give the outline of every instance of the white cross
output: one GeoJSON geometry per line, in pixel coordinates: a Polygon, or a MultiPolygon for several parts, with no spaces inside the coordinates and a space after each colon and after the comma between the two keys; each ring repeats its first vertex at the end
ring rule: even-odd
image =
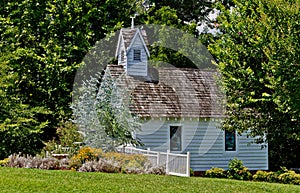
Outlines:
{"type": "Polygon", "coordinates": [[[131,22],[131,27],[133,30],[134,26],[134,20],[138,14],[134,14],[134,16],[129,17],[132,19],[131,22]]]}

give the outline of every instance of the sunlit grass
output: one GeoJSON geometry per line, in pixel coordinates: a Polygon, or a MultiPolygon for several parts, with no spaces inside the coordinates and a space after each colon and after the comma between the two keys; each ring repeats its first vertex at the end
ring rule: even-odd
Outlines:
{"type": "Polygon", "coordinates": [[[74,192],[172,192],[231,192],[286,192],[300,192],[300,186],[271,183],[254,182],[207,178],[193,177],[189,178],[170,176],[148,175],[111,174],[105,173],[88,173],[68,171],[57,171],[30,169],[17,169],[0,167],[0,192],[74,192]]]}

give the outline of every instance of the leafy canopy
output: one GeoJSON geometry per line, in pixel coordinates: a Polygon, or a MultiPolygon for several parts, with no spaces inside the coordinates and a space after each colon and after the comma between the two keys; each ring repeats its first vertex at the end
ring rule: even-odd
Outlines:
{"type": "Polygon", "coordinates": [[[278,167],[282,165],[290,166],[299,162],[300,158],[297,153],[300,149],[300,91],[299,87],[300,83],[300,60],[299,56],[300,50],[299,34],[300,24],[300,16],[299,11],[300,1],[296,0],[287,1],[279,0],[272,1],[268,0],[255,0],[251,1],[241,0],[235,0],[235,7],[229,9],[219,4],[221,14],[218,18],[221,34],[208,49],[215,55],[218,61],[218,66],[222,74],[222,81],[227,97],[227,113],[228,117],[224,123],[224,128],[230,130],[237,130],[240,132],[250,129],[252,136],[262,136],[257,142],[263,142],[265,138],[269,141],[270,150],[271,166],[278,167]]]}

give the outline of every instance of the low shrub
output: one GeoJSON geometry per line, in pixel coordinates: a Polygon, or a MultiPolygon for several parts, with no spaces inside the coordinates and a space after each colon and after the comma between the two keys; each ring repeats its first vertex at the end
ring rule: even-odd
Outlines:
{"type": "Polygon", "coordinates": [[[103,156],[103,153],[101,149],[99,149],[88,147],[84,147],[80,149],[79,149],[78,153],[73,156],[69,161],[69,167],[73,170],[78,170],[85,162],[92,161],[96,161],[103,156]]]}
{"type": "MultiPolygon", "coordinates": [[[[165,174],[165,168],[161,167],[151,167],[151,165],[147,157],[139,154],[132,154],[132,155],[114,152],[103,153],[102,151],[100,158],[99,156],[98,160],[88,161],[84,161],[86,162],[80,165],[79,163],[77,170],[83,172],[103,172],[114,173],[121,172],[127,174],[158,174],[162,175],[165,174]]],[[[74,164],[73,167],[74,169],[74,164]]]]}
{"type": "MultiPolygon", "coordinates": [[[[60,167],[59,160],[55,158],[49,157],[47,158],[43,158],[41,161],[41,163],[39,167],[41,169],[52,170],[56,170],[60,169],[60,167]]],[[[35,167],[33,164],[31,167],[27,167],[30,168],[35,168],[35,167]]]]}
{"type": "Polygon", "coordinates": [[[295,171],[289,170],[287,171],[286,171],[278,176],[278,181],[282,183],[289,184],[291,184],[300,185],[300,174],[296,174],[295,171]]]}
{"type": "Polygon", "coordinates": [[[141,168],[132,167],[128,167],[120,165],[120,162],[115,162],[117,161],[102,159],[102,158],[97,161],[89,161],[83,164],[82,165],[78,170],[80,172],[98,172],[115,173],[134,174],[151,174],[164,175],[165,173],[165,168],[161,167],[141,168]]]}
{"type": "Polygon", "coordinates": [[[269,176],[268,174],[269,172],[259,170],[259,171],[256,172],[253,176],[253,180],[256,181],[262,181],[267,182],[269,181],[268,176],[269,176]]]}
{"type": "Polygon", "coordinates": [[[279,174],[277,173],[279,172],[268,172],[267,175],[267,182],[274,182],[272,183],[278,182],[278,178],[277,178],[279,174]]]}
{"type": "Polygon", "coordinates": [[[229,170],[225,171],[223,169],[219,168],[211,168],[210,170],[206,170],[206,171],[204,176],[208,177],[223,178],[225,177],[233,179],[244,180],[249,180],[253,179],[255,181],[260,181],[274,183],[280,183],[289,184],[300,185],[300,174],[297,174],[295,171],[286,169],[285,167],[281,167],[281,169],[276,172],[258,171],[252,176],[250,172],[247,167],[244,166],[242,161],[235,158],[228,163],[229,170]]]}
{"type": "Polygon", "coordinates": [[[143,155],[137,154],[126,154],[114,152],[109,152],[104,154],[104,158],[108,160],[110,160],[118,164],[121,168],[122,173],[128,173],[126,174],[133,173],[138,174],[143,173],[147,173],[147,171],[151,166],[151,165],[147,157],[143,155]]]}
{"type": "Polygon", "coordinates": [[[273,182],[289,184],[300,185],[300,174],[298,174],[294,171],[290,170],[288,170],[284,167],[282,167],[280,171],[275,172],[257,171],[256,174],[253,175],[253,180],[258,181],[273,182]]]}
{"type": "Polygon", "coordinates": [[[226,174],[224,169],[220,168],[213,168],[215,167],[211,168],[210,170],[206,170],[205,175],[206,177],[219,178],[226,178],[226,174]]]}
{"type": "Polygon", "coordinates": [[[125,168],[129,169],[130,168],[138,169],[149,168],[150,166],[150,162],[149,162],[147,157],[139,154],[132,154],[132,155],[120,153],[114,152],[109,152],[104,154],[104,158],[110,160],[117,162],[125,169],[125,168]]]}
{"type": "Polygon", "coordinates": [[[194,176],[195,174],[193,169],[191,167],[190,169],[190,176],[194,176]]]}
{"type": "Polygon", "coordinates": [[[130,155],[121,153],[113,152],[104,153],[101,149],[99,149],[88,147],[84,147],[79,150],[71,159],[66,158],[62,159],[57,159],[53,157],[48,157],[44,158],[40,156],[32,157],[34,156],[25,156],[18,154],[13,155],[8,158],[7,161],[2,160],[1,164],[9,167],[22,168],[32,168],[52,170],[62,170],[69,169],[82,172],[98,172],[115,173],[138,174],[161,174],[161,175],[166,173],[164,167],[152,167],[150,162],[146,156],[138,154],[134,154],[130,155]]]}
{"type": "Polygon", "coordinates": [[[146,174],[152,174],[161,175],[165,175],[166,173],[166,168],[162,166],[160,167],[152,167],[146,170],[146,174]]]}
{"type": "Polygon", "coordinates": [[[66,169],[66,163],[68,163],[68,160],[65,159],[59,160],[55,158],[50,157],[46,158],[29,156],[15,155],[9,156],[7,165],[8,167],[21,168],[28,168],[45,169],[49,170],[66,169]]]}
{"type": "Polygon", "coordinates": [[[78,133],[78,129],[76,125],[69,121],[61,121],[56,129],[56,135],[57,137],[49,141],[45,142],[43,142],[44,146],[40,154],[43,157],[47,157],[49,153],[50,154],[67,154],[71,157],[79,150],[79,146],[76,142],[81,142],[83,139],[82,134],[78,133]]]}
{"type": "Polygon", "coordinates": [[[88,147],[85,147],[81,149],[80,148],[79,152],[72,157],[69,162],[69,165],[72,170],[89,171],[87,172],[98,171],[102,171],[106,166],[109,173],[110,172],[114,172],[118,170],[122,171],[124,173],[141,173],[142,170],[146,170],[150,168],[150,163],[146,157],[142,155],[134,154],[130,155],[121,153],[114,152],[110,152],[104,153],[101,149],[97,149],[88,147]]]}
{"type": "Polygon", "coordinates": [[[228,178],[230,178],[240,180],[250,180],[252,177],[252,175],[248,169],[248,168],[244,166],[242,161],[236,158],[235,158],[231,160],[228,165],[229,169],[227,172],[228,178]]]}
{"type": "Polygon", "coordinates": [[[100,172],[113,173],[117,173],[121,171],[121,168],[117,163],[110,160],[101,159],[97,161],[88,161],[83,164],[78,170],[78,171],[83,172],[100,172]]]}
{"type": "Polygon", "coordinates": [[[9,158],[4,158],[6,159],[0,160],[0,166],[7,166],[9,162],[9,158]]]}

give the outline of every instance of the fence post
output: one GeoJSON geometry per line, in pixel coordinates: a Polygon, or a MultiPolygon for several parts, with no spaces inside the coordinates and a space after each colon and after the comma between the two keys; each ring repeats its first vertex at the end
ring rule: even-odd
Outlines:
{"type": "Polygon", "coordinates": [[[167,150],[166,159],[166,174],[169,174],[169,156],[170,150],[167,150]]]}
{"type": "Polygon", "coordinates": [[[147,148],[147,154],[151,153],[150,152],[150,148],[147,148]]]}
{"type": "Polygon", "coordinates": [[[187,171],[186,170],[187,173],[187,177],[190,177],[190,152],[187,152],[187,169],[186,167],[187,171]]]}
{"type": "Polygon", "coordinates": [[[160,162],[160,152],[157,152],[157,168],[159,166],[160,162]]]}

